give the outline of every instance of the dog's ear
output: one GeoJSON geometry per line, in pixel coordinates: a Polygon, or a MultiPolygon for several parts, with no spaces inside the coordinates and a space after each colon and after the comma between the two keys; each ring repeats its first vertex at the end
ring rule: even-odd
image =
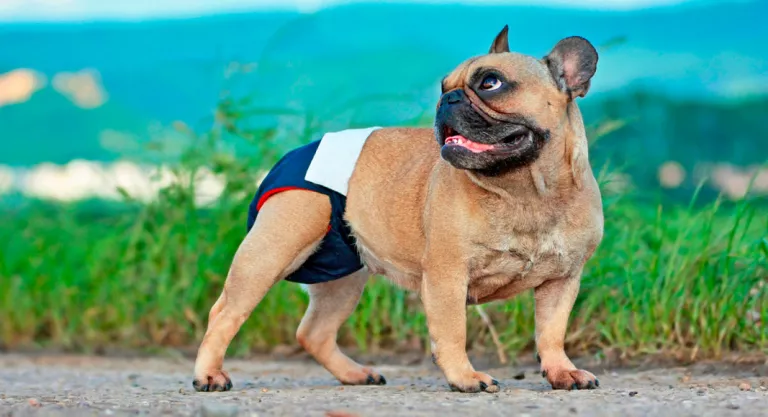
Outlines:
{"type": "Polygon", "coordinates": [[[575,36],[562,39],[544,59],[555,81],[561,90],[570,96],[570,100],[579,97],[584,97],[588,92],[590,85],[590,81],[596,71],[598,56],[597,52],[590,42],[581,37],[575,36]]]}
{"type": "Polygon", "coordinates": [[[499,53],[510,52],[508,41],[508,25],[505,25],[504,27],[496,37],[489,51],[489,54],[499,53]]]}

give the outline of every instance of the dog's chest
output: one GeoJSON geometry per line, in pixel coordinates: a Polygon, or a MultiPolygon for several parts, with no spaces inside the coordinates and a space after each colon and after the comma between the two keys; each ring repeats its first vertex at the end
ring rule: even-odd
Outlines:
{"type": "Polygon", "coordinates": [[[508,298],[520,292],[537,286],[547,280],[567,277],[577,272],[583,264],[586,244],[578,239],[568,239],[564,230],[558,227],[552,227],[529,233],[521,233],[510,230],[500,230],[496,238],[477,240],[469,260],[470,285],[469,290],[471,301],[487,301],[508,298]]]}
{"type": "Polygon", "coordinates": [[[479,243],[477,252],[470,262],[471,274],[477,276],[500,274],[523,276],[542,273],[558,275],[567,272],[570,268],[575,250],[567,245],[564,235],[560,230],[552,230],[532,235],[508,235],[496,241],[479,243]]]}

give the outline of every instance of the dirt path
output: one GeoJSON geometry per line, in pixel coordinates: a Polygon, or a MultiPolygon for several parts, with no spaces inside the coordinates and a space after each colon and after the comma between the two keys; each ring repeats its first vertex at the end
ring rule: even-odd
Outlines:
{"type": "Polygon", "coordinates": [[[394,416],[401,415],[434,416],[500,415],[533,416],[694,416],[749,416],[768,415],[767,366],[737,369],[724,366],[700,365],[694,368],[670,368],[645,371],[623,370],[609,371],[591,368],[600,378],[602,388],[592,391],[563,392],[550,390],[533,367],[510,367],[493,369],[489,372],[503,384],[499,394],[463,394],[450,392],[436,368],[426,364],[411,366],[378,366],[389,382],[385,387],[342,387],[320,367],[309,361],[280,362],[272,361],[230,361],[228,365],[236,389],[227,393],[195,393],[191,387],[192,362],[187,359],[122,359],[83,357],[0,355],[0,416],[49,415],[126,415],[273,416],[394,416]]]}

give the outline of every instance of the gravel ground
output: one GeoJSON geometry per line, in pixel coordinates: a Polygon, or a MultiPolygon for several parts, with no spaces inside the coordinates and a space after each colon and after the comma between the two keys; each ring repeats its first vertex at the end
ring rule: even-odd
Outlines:
{"type": "Polygon", "coordinates": [[[720,364],[702,364],[689,368],[664,368],[647,370],[587,368],[599,376],[602,388],[592,391],[552,391],[533,366],[491,368],[488,372],[501,382],[502,390],[497,394],[464,394],[450,392],[438,370],[430,364],[420,363],[410,366],[381,364],[377,368],[387,377],[388,386],[342,387],[319,366],[308,360],[282,361],[263,359],[228,361],[227,367],[233,378],[235,390],[225,393],[196,393],[191,386],[192,360],[179,358],[109,358],[101,357],[0,355],[0,416],[53,415],[110,415],[249,416],[327,416],[331,417],[411,415],[422,416],[512,415],[521,416],[714,416],[749,416],[768,415],[768,369],[766,365],[732,367],[720,364]]]}

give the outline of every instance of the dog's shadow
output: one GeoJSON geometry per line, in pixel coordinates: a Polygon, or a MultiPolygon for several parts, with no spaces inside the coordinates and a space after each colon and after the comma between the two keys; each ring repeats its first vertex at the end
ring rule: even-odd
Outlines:
{"type": "MultiPolygon", "coordinates": [[[[279,394],[280,391],[287,391],[306,390],[320,392],[324,391],[336,394],[347,392],[362,394],[366,391],[375,390],[384,390],[390,393],[428,392],[453,394],[445,380],[438,377],[413,377],[405,376],[392,378],[388,377],[386,385],[343,385],[331,377],[319,376],[315,377],[293,378],[279,376],[277,377],[258,377],[236,384],[235,390],[257,392],[265,394],[270,393],[279,394]]],[[[551,386],[545,381],[521,380],[511,379],[499,379],[502,392],[506,390],[519,390],[535,392],[545,392],[552,391],[551,386]]]]}

